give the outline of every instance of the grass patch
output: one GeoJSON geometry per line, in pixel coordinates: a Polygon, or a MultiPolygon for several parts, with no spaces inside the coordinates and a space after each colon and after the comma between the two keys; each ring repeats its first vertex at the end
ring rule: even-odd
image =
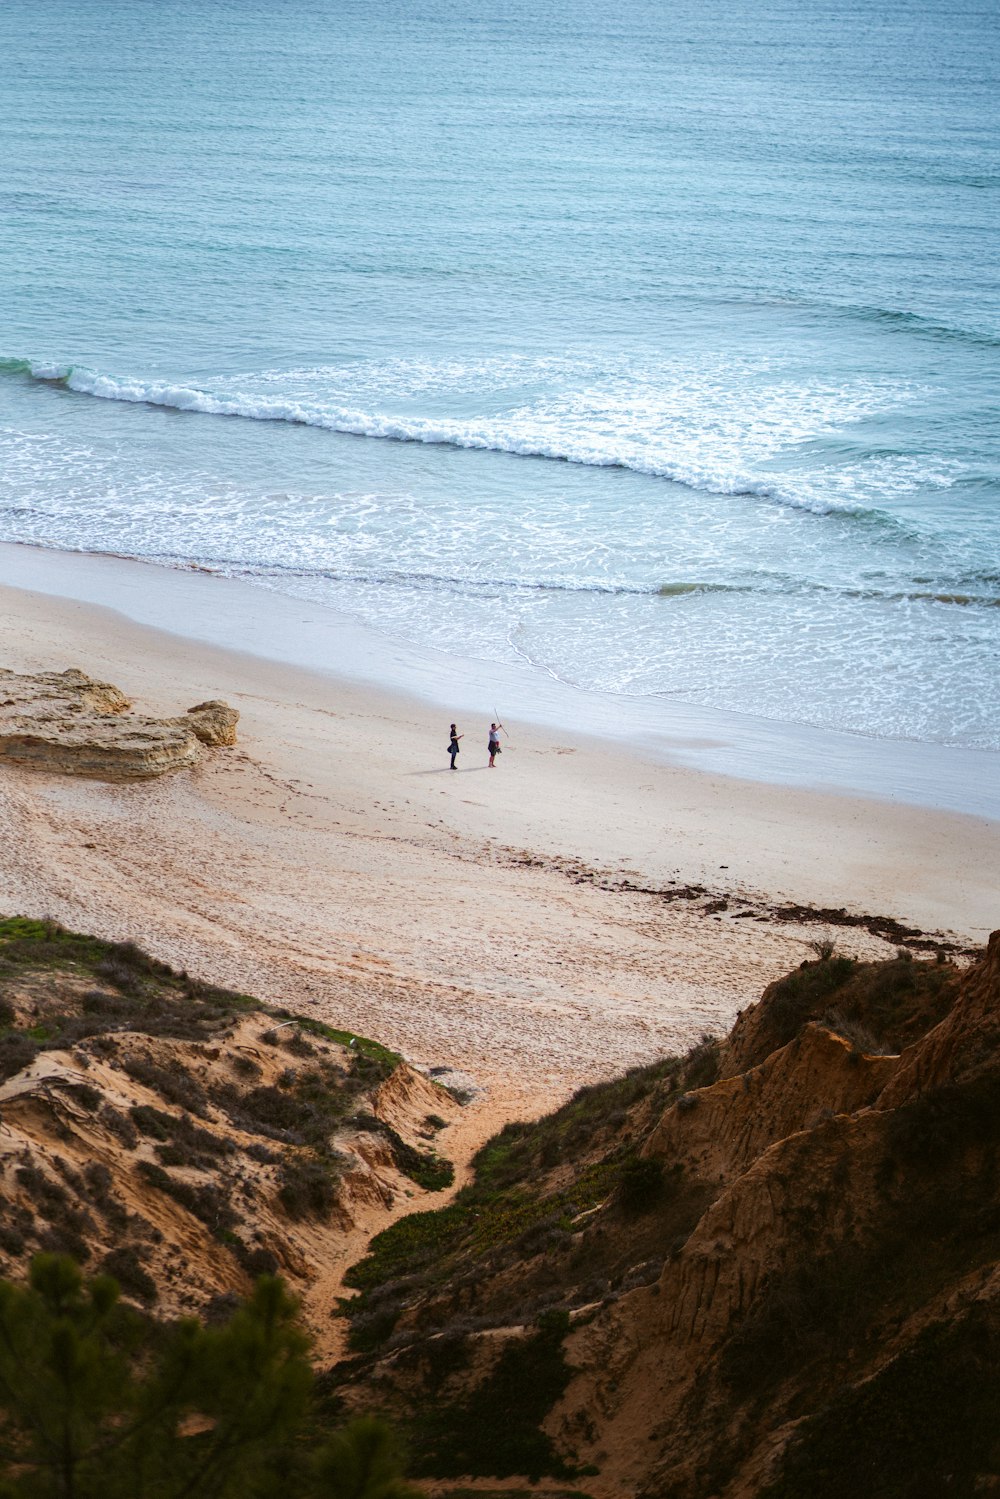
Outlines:
{"type": "Polygon", "coordinates": [[[343,1280],[348,1287],[364,1291],[372,1289],[405,1274],[413,1274],[432,1264],[453,1248],[471,1221],[472,1209],[466,1204],[458,1201],[440,1210],[415,1213],[402,1218],[372,1239],[367,1256],[347,1271],[343,1280]]]}
{"type": "Polygon", "coordinates": [[[337,1029],[313,1018],[296,1016],[286,1009],[268,1010],[278,1019],[296,1021],[302,1031],[325,1039],[354,1052],[360,1057],[379,1065],[381,1078],[387,1078],[402,1061],[401,1056],[378,1042],[351,1032],[337,1029]]]}
{"type": "Polygon", "coordinates": [[[124,1028],[152,1035],[197,1040],[211,1035],[241,1013],[261,1007],[250,997],[195,980],[146,954],[132,942],[115,943],[67,930],[57,923],[16,917],[0,920],[0,977],[30,972],[61,971],[87,977],[105,986],[86,993],[77,1013],[49,1014],[30,1029],[41,1047],[68,1046],[106,1031],[124,1028]]]}
{"type": "MultiPolygon", "coordinates": [[[[240,1095],[235,1088],[218,1101],[238,1125],[283,1141],[324,1146],[352,1097],[388,1078],[399,1064],[400,1056],[377,1042],[288,1011],[262,1006],[249,996],[198,981],[149,956],[131,942],[115,943],[71,931],[54,922],[11,917],[0,920],[0,978],[51,971],[88,977],[99,984],[67,1006],[67,1013],[57,1013],[54,1006],[18,1026],[13,1007],[0,997],[0,1081],[24,1069],[41,1049],[69,1047],[88,1039],[97,1051],[114,1047],[113,1033],[125,1030],[156,1037],[202,1042],[217,1036],[243,1014],[254,1011],[295,1023],[285,1032],[280,1026],[266,1034],[284,1042],[292,1056],[316,1061],[307,1070],[292,1074],[284,1103],[263,1087],[240,1095]],[[329,1041],[349,1054],[343,1065],[319,1057],[310,1037],[329,1041]]],[[[207,1100],[197,1081],[182,1067],[164,1067],[151,1060],[132,1057],[124,1064],[132,1077],[184,1110],[204,1117],[207,1100]]],[[[260,1075],[255,1063],[238,1057],[235,1067],[248,1082],[260,1075]]],[[[422,1174],[440,1178],[442,1168],[426,1163],[410,1162],[422,1174]]]]}

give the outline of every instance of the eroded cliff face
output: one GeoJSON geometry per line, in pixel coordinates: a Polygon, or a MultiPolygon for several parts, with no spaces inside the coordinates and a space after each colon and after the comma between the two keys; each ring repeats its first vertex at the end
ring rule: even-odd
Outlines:
{"type": "Polygon", "coordinates": [[[239,714],[219,699],[196,705],[184,715],[159,719],[131,712],[131,702],[113,685],[92,680],[78,669],[23,675],[0,669],[0,758],[31,768],[107,780],[147,779],[195,765],[203,756],[203,746],[234,745],[239,714]]]}
{"type": "MultiPolygon", "coordinates": [[[[967,1314],[1000,1311],[997,1151],[1000,1078],[1000,934],[995,932],[983,961],[969,971],[946,1018],[897,1056],[867,1056],[815,1022],[752,1070],[720,1081],[668,1110],[645,1149],[700,1175],[717,1174],[722,1190],[654,1286],[634,1292],[601,1312],[567,1341],[568,1361],[582,1370],[551,1422],[568,1437],[592,1401],[604,1412],[604,1430],[579,1450],[601,1466],[609,1491],[685,1496],[757,1494],[773,1482],[785,1492],[781,1459],[790,1440],[808,1444],[810,1417],[821,1404],[877,1382],[933,1325],[953,1329],[967,1314]],[[615,1344],[632,1350],[609,1379],[602,1364],[615,1344]],[[645,1425],[654,1434],[644,1454],[636,1441],[645,1425]]],[[[851,1492],[854,1479],[846,1477],[807,1492],[851,1492]]],[[[989,1456],[980,1477],[982,1490],[1000,1481],[989,1456]]]]}
{"type": "MultiPolygon", "coordinates": [[[[535,1470],[573,1478],[588,1494],[656,1499],[734,1499],[767,1494],[789,1499],[993,1492],[1000,1484],[1000,1394],[996,1364],[1000,1346],[1000,932],[981,961],[963,974],[943,963],[853,964],[830,953],[771,988],[722,1044],[617,1085],[617,1107],[601,1108],[593,1096],[484,1150],[468,1222],[441,1226],[436,1261],[410,1249],[393,1256],[394,1230],[360,1269],[359,1347],[372,1335],[373,1318],[392,1313],[378,1347],[346,1375],[347,1399],[363,1407],[375,1389],[412,1427],[426,1473],[441,1471],[442,1455],[419,1404],[431,1398],[467,1414],[481,1391],[503,1387],[499,1336],[539,1348],[537,1327],[564,1316],[563,1371],[540,1429],[551,1445],[535,1470]],[[392,1278],[379,1282],[379,1256],[391,1262],[392,1278]]],[[[470,1472],[491,1473],[503,1465],[493,1441],[482,1466],[468,1447],[470,1472]]]]}
{"type": "Polygon", "coordinates": [[[299,1297],[319,1350],[328,1355],[340,1345],[340,1326],[331,1317],[342,1271],[402,1202],[428,1200],[451,1176],[435,1145],[460,1107],[448,1092],[379,1046],[179,975],[130,946],[74,936],[51,923],[0,921],[0,1274],[20,1279],[39,1250],[72,1254],[89,1273],[114,1273],[127,1297],[162,1317],[206,1312],[247,1293],[259,1273],[280,1273],[299,1297]]]}

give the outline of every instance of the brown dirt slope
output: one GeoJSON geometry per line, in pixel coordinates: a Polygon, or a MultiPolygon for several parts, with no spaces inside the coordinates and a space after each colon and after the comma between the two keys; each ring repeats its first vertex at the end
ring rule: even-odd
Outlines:
{"type": "Polygon", "coordinates": [[[361,1293],[350,1307],[355,1358],[328,1376],[350,1408],[385,1407],[408,1427],[416,1474],[434,1481],[474,1478],[515,1483],[545,1475],[576,1484],[589,1495],[643,1499],[913,1499],[1000,1492],[1000,931],[969,970],[901,955],[887,964],[857,963],[828,950],[767,990],[725,1038],[579,1094],[561,1110],[534,1125],[509,1127],[479,1153],[475,1180],[445,1210],[402,1219],[381,1235],[347,1278],[361,1293]]]}
{"type": "Polygon", "coordinates": [[[342,1269],[410,1197],[422,1201],[451,1182],[451,1167],[434,1145],[460,1107],[453,1096],[381,1046],[178,974],[135,948],[73,934],[51,922],[0,920],[0,1274],[19,1278],[39,1249],[70,1253],[87,1268],[114,1273],[129,1298],[165,1316],[207,1309],[245,1293],[257,1273],[279,1271],[300,1296],[320,1352],[336,1348],[340,1329],[330,1320],[342,1269]]]}

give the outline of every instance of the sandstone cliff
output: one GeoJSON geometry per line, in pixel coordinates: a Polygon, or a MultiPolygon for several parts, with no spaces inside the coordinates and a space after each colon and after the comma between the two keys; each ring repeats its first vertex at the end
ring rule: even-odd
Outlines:
{"type": "Polygon", "coordinates": [[[127,1296],[162,1316],[208,1310],[248,1291],[256,1274],[279,1271],[299,1296],[320,1350],[340,1342],[330,1316],[341,1272],[400,1200],[425,1198],[451,1181],[451,1169],[434,1144],[460,1107],[449,1093],[376,1044],[198,982],[151,960],[130,944],[111,944],[66,932],[55,924],[14,920],[0,921],[0,1275],[20,1277],[38,1250],[70,1253],[91,1273],[104,1269],[117,1276],[127,1296]]]}
{"type": "Polygon", "coordinates": [[[538,1125],[509,1128],[479,1154],[476,1181],[443,1212],[403,1220],[381,1235],[349,1277],[362,1293],[352,1307],[356,1360],[335,1374],[351,1407],[386,1406],[409,1427],[419,1474],[439,1478],[479,1475],[569,1478],[589,1495],[643,1499],[888,1499],[1000,1491],[1000,1174],[1000,937],[996,933],[983,960],[964,973],[944,962],[856,963],[827,952],[773,987],[739,1019],[729,1037],[582,1094],[538,1125]]]}

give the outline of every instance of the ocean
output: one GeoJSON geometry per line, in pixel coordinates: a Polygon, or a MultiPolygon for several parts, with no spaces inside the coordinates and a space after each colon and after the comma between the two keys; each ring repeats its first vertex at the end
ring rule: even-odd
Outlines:
{"type": "Polygon", "coordinates": [[[625,0],[613,7],[577,0],[555,7],[434,0],[6,0],[0,11],[0,297],[0,540],[201,566],[342,612],[407,645],[533,670],[587,690],[690,704],[875,736],[1000,749],[1000,430],[997,407],[1000,336],[1000,29],[995,6],[958,1],[625,0]]]}

